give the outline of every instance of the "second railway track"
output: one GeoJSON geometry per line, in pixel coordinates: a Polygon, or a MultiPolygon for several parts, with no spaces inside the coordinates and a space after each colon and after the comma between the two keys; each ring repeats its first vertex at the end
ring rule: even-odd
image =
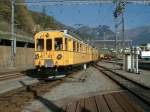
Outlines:
{"type": "Polygon", "coordinates": [[[12,72],[14,73],[9,73],[1,74],[0,77],[0,81],[3,81],[11,79],[15,79],[20,77],[25,76],[25,74],[18,72],[12,72]]]}
{"type": "Polygon", "coordinates": [[[40,96],[47,92],[49,92],[54,88],[65,81],[65,79],[73,76],[77,74],[80,70],[76,70],[74,71],[73,71],[64,77],[59,80],[49,81],[42,81],[44,80],[39,81],[39,83],[34,84],[30,85],[26,85],[24,82],[20,81],[21,84],[22,82],[23,87],[10,91],[7,92],[3,94],[0,94],[0,112],[2,111],[4,112],[8,112],[12,111],[13,108],[13,112],[20,112],[23,108],[23,106],[32,101],[35,99],[38,99],[39,97],[40,96]]]}
{"type": "Polygon", "coordinates": [[[149,105],[150,105],[150,89],[145,87],[146,86],[139,85],[141,84],[136,83],[133,81],[124,77],[119,75],[113,71],[109,69],[104,67],[97,64],[93,66],[96,68],[101,72],[107,76],[118,84],[122,87],[126,89],[131,92],[142,100],[149,105]]]}

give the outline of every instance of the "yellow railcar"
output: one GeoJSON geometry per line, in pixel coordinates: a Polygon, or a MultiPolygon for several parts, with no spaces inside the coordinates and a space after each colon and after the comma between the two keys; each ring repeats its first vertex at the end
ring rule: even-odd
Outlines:
{"type": "Polygon", "coordinates": [[[36,34],[34,38],[35,40],[35,66],[38,68],[44,67],[46,68],[51,67],[51,68],[55,67],[72,66],[70,65],[85,64],[94,61],[98,60],[98,50],[87,44],[82,41],[82,40],[75,38],[67,33],[67,30],[61,31],[55,30],[57,31],[54,30],[50,31],[43,31],[36,34]]]}

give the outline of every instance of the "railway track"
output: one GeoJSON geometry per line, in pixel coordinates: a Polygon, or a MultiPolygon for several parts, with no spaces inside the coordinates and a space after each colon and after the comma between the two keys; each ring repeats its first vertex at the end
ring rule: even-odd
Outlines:
{"type": "Polygon", "coordinates": [[[47,92],[51,91],[54,88],[65,81],[66,79],[67,78],[71,77],[77,74],[80,70],[76,70],[66,75],[66,77],[64,77],[58,80],[48,81],[42,80],[38,83],[31,85],[27,85],[20,81],[20,84],[21,82],[23,86],[24,84],[24,86],[15,90],[7,92],[8,93],[0,94],[0,112],[2,111],[3,112],[8,112],[12,111],[13,108],[13,112],[18,112],[22,111],[23,107],[23,106],[32,101],[35,99],[38,99],[39,97],[47,92]]]}
{"type": "Polygon", "coordinates": [[[11,79],[15,79],[20,77],[25,76],[25,74],[18,72],[9,73],[11,72],[3,74],[0,75],[0,81],[3,81],[11,79]]]}
{"type": "Polygon", "coordinates": [[[135,82],[131,80],[120,75],[109,69],[104,67],[97,64],[93,66],[96,68],[101,72],[107,76],[118,84],[122,87],[126,89],[131,92],[143,101],[149,105],[150,105],[150,89],[135,82]]]}

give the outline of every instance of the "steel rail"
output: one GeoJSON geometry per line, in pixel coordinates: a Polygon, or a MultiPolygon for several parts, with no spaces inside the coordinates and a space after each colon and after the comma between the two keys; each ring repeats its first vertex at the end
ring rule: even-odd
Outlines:
{"type": "Polygon", "coordinates": [[[78,72],[82,69],[74,69],[71,71],[67,71],[66,75],[67,76],[62,78],[62,79],[50,81],[46,81],[42,80],[33,84],[28,84],[30,85],[23,83],[25,82],[21,81],[19,82],[22,84],[22,88],[21,86],[20,88],[5,92],[5,93],[0,94],[0,101],[3,102],[1,101],[5,102],[0,104],[0,108],[5,108],[6,111],[9,111],[9,109],[14,109],[15,108],[10,105],[12,105],[12,101],[11,103],[10,100],[14,99],[15,102],[13,103],[16,105],[15,109],[16,109],[20,110],[17,112],[20,112],[22,109],[23,105],[24,105],[32,101],[41,97],[41,95],[46,94],[44,93],[49,92],[57,86],[65,82],[67,78],[73,77],[74,76],[78,74],[78,72]],[[7,107],[6,109],[5,107],[6,104],[4,104],[7,103],[7,107]]]}
{"type": "Polygon", "coordinates": [[[149,105],[150,105],[150,89],[144,86],[133,81],[118,74],[113,71],[112,71],[109,69],[105,67],[101,66],[97,64],[98,65],[93,66],[96,68],[101,72],[107,76],[118,84],[122,87],[126,89],[135,95],[143,101],[149,105]]]}
{"type": "Polygon", "coordinates": [[[14,73],[12,73],[1,75],[0,76],[0,81],[3,81],[11,79],[15,79],[26,75],[23,74],[18,72],[14,73]]]}

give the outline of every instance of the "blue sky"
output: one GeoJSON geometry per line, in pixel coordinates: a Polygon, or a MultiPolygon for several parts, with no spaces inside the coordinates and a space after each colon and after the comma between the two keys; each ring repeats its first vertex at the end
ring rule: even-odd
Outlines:
{"type": "MultiPolygon", "coordinates": [[[[81,24],[86,25],[91,27],[95,27],[99,25],[107,25],[111,27],[111,29],[114,29],[114,20],[113,15],[112,13],[114,9],[114,5],[112,4],[90,4],[88,5],[53,5],[47,6],[49,5],[44,6],[46,10],[46,14],[55,17],[56,19],[57,20],[65,24],[73,27],[77,27],[78,26],[74,24],[81,24]]],[[[150,6],[142,5],[136,5],[130,4],[128,5],[127,5],[125,13],[125,29],[129,29],[134,28],[140,26],[150,25],[150,6]]],[[[29,9],[33,11],[42,12],[43,6],[28,6],[29,9]]]]}

